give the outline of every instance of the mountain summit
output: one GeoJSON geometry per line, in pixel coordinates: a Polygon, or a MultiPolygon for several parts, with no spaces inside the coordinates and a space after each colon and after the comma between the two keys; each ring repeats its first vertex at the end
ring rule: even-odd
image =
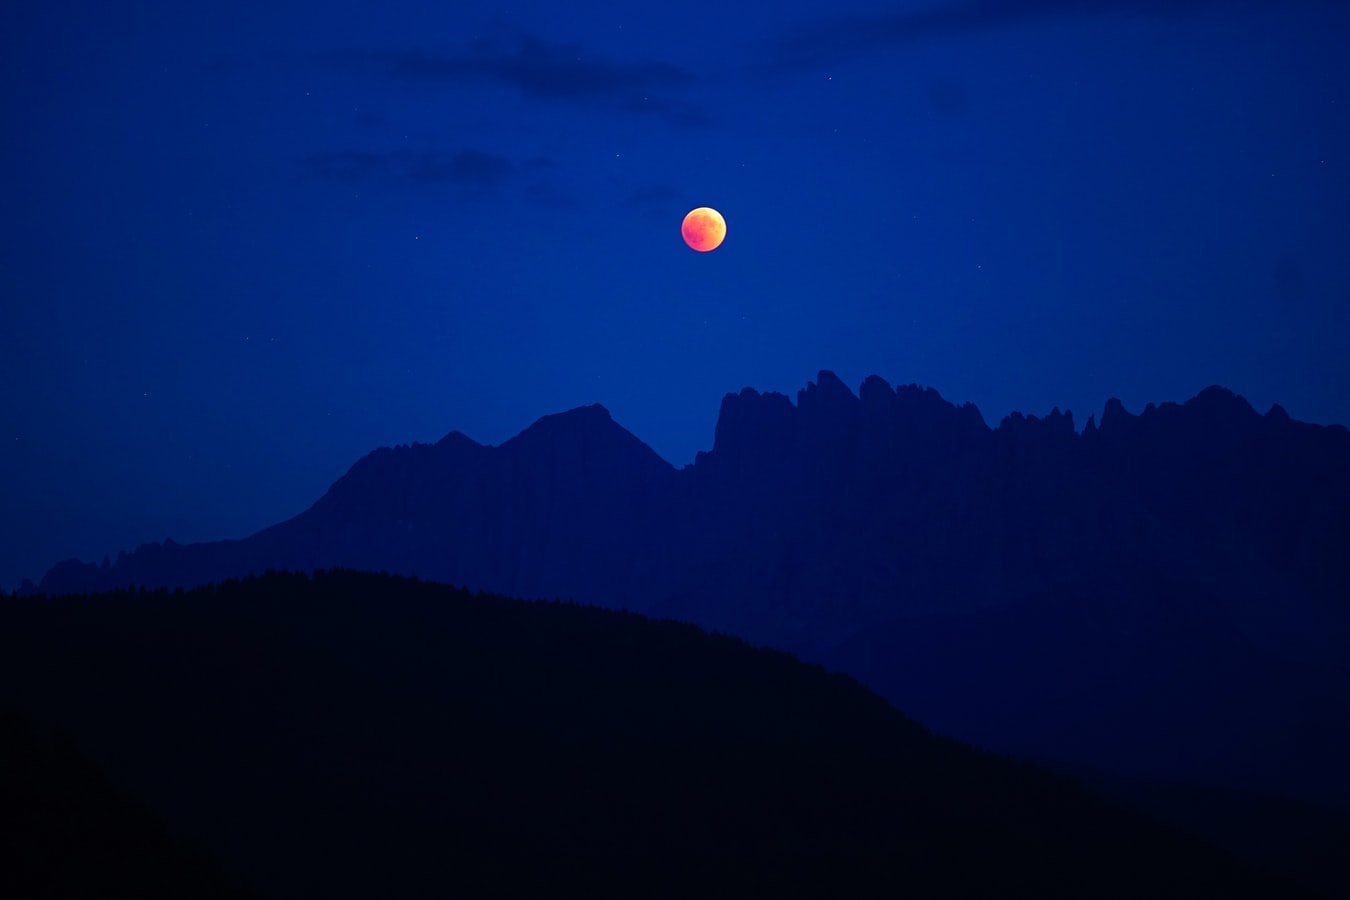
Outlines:
{"type": "Polygon", "coordinates": [[[1107,767],[1350,802],[1350,720],[1350,603],[1350,431],[1295,422],[1278,406],[1262,416],[1233,392],[1213,386],[1184,403],[1151,404],[1136,416],[1114,399],[1078,433],[1070,412],[1010,416],[991,429],[972,405],[952,405],[932,389],[868,378],[856,394],[827,371],[795,397],[746,389],[723,398],[712,449],[677,471],[595,405],[544,418],[499,447],[481,446],[455,431],[436,444],[379,449],[361,460],[306,512],[243,540],[191,545],[148,545],[102,568],[69,560],[46,573],[42,592],[84,592],[124,585],[191,586],[263,570],[343,567],[397,573],[528,598],[567,598],[683,619],[784,648],[855,674],[925,724],[993,748],[1107,767]]]}

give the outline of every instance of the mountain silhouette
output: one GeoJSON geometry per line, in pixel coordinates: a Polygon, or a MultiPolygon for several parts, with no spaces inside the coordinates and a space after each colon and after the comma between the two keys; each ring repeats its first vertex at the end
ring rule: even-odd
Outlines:
{"type": "Polygon", "coordinates": [[[595,405],[544,418],[499,447],[483,446],[454,431],[436,444],[379,449],[362,459],[306,512],[243,540],[187,545],[153,543],[102,567],[69,560],[50,569],[38,588],[47,593],[89,592],[127,585],[190,587],[272,568],[306,571],[337,566],[402,574],[526,598],[566,598],[685,620],[793,652],[855,675],[927,726],[988,748],[1126,773],[1216,784],[1350,805],[1350,597],[1350,431],[1295,422],[1278,405],[1262,416],[1229,390],[1212,386],[1184,403],[1151,404],[1136,416],[1114,399],[1079,432],[1068,412],[1009,417],[990,429],[973,405],[953,406],[932,389],[867,378],[857,394],[827,371],[795,397],[746,389],[723,398],[712,449],[677,471],[595,405]]]}
{"type": "MultiPolygon", "coordinates": [[[[934,735],[848,677],[688,625],[574,604],[521,602],[398,577],[322,571],[311,576],[275,573],[186,592],[119,591],[84,597],[12,598],[0,605],[0,701],[45,730],[58,730],[122,792],[201,852],[202,864],[170,871],[163,852],[157,883],[203,897],[196,885],[242,885],[265,898],[498,896],[679,897],[1310,897],[1314,894],[1106,801],[1068,779],[934,735]]],[[[32,754],[0,774],[0,788],[18,784],[33,803],[0,807],[25,856],[0,861],[0,888],[14,871],[43,873],[32,853],[79,872],[77,896],[143,896],[121,866],[110,864],[104,847],[143,847],[110,833],[126,816],[87,817],[47,835],[32,828],[55,803],[98,812],[100,791],[51,779],[34,782],[32,754]]]]}

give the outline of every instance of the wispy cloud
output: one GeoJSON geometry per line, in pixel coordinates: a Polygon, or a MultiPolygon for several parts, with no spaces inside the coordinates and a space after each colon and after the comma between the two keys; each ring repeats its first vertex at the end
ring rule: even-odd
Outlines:
{"type": "Polygon", "coordinates": [[[1013,26],[1115,15],[1180,15],[1206,9],[1256,9],[1277,7],[1279,0],[964,0],[937,4],[926,9],[883,15],[833,17],[802,25],[781,36],[772,49],[772,58],[767,68],[774,70],[806,69],[846,59],[865,52],[897,46],[929,38],[966,34],[1013,26]]]}
{"type": "Polygon", "coordinates": [[[688,70],[664,61],[621,62],[588,53],[578,43],[554,43],[520,32],[506,39],[481,39],[452,52],[430,52],[422,50],[344,50],[334,56],[340,64],[371,69],[397,79],[458,85],[497,85],[513,88],[525,96],[547,101],[583,103],[606,106],[617,110],[662,115],[677,123],[699,122],[697,110],[659,94],[691,85],[695,79],[688,70]]]}
{"type": "Polygon", "coordinates": [[[626,200],[626,204],[649,218],[656,218],[670,215],[673,207],[679,206],[680,192],[668,185],[650,185],[633,190],[626,200]]]}
{"type": "Polygon", "coordinates": [[[468,149],[451,152],[429,150],[423,151],[402,150],[386,152],[345,151],[312,155],[302,160],[302,165],[309,174],[322,179],[343,182],[379,181],[416,187],[445,184],[467,189],[484,190],[496,187],[516,173],[521,166],[507,158],[477,150],[468,149]]]}

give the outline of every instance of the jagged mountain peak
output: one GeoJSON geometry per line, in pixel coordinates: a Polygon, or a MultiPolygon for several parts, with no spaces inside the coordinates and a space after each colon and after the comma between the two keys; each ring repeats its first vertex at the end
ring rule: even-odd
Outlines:
{"type": "Polygon", "coordinates": [[[457,430],[453,430],[448,433],[434,445],[438,447],[482,447],[483,445],[469,437],[462,432],[457,430]]]}
{"type": "Polygon", "coordinates": [[[860,387],[859,398],[865,408],[885,407],[895,400],[896,393],[886,380],[874,374],[866,377],[860,387]]]}
{"type": "Polygon", "coordinates": [[[794,442],[797,410],[786,395],[774,392],[761,393],[747,386],[738,393],[727,393],[722,400],[714,435],[714,444],[711,454],[700,452],[696,458],[696,464],[712,455],[722,459],[761,455],[765,453],[777,456],[787,451],[794,442]]]}
{"type": "Polygon", "coordinates": [[[1255,424],[1261,417],[1245,398],[1226,388],[1211,385],[1183,404],[1183,408],[1211,420],[1220,419],[1235,423],[1244,423],[1255,424]]]}
{"type": "Polygon", "coordinates": [[[845,383],[834,373],[828,370],[820,370],[815,382],[810,382],[797,394],[797,406],[800,411],[809,414],[820,412],[830,413],[837,412],[854,412],[860,400],[845,383]]]}
{"type": "Polygon", "coordinates": [[[579,465],[600,466],[619,464],[623,461],[642,468],[673,472],[674,468],[644,442],[615,421],[606,407],[599,404],[591,404],[555,414],[543,416],[519,434],[502,444],[500,449],[510,457],[531,460],[545,448],[550,448],[554,459],[559,452],[579,465]]]}
{"type": "Polygon", "coordinates": [[[601,435],[625,435],[637,439],[615,422],[607,408],[599,404],[589,404],[558,413],[542,416],[517,435],[504,443],[503,448],[519,442],[530,443],[541,441],[565,441],[601,435]]]}
{"type": "MultiPolygon", "coordinates": [[[[860,412],[869,421],[955,419],[987,428],[975,404],[966,403],[959,406],[947,400],[934,388],[911,383],[892,388],[886,380],[874,374],[866,376],[857,395],[831,371],[822,369],[815,380],[798,391],[795,405],[786,395],[775,392],[760,392],[750,387],[724,396],[718,418],[718,434],[733,433],[745,426],[762,425],[766,419],[777,423],[788,418],[810,422],[850,422],[860,412]]],[[[718,440],[714,449],[722,445],[718,440]]]]}
{"type": "Polygon", "coordinates": [[[1097,424],[1097,429],[1106,435],[1127,427],[1136,417],[1125,409],[1123,402],[1119,398],[1113,397],[1106,401],[1100,420],[1097,424]]]}
{"type": "Polygon", "coordinates": [[[1016,432],[1031,431],[1040,431],[1068,436],[1074,434],[1073,415],[1071,411],[1061,411],[1055,406],[1046,416],[1028,415],[1015,411],[1003,418],[997,430],[1001,432],[1006,431],[1016,432]]]}
{"type": "Polygon", "coordinates": [[[526,430],[563,424],[578,424],[582,423],[593,424],[613,421],[613,417],[606,407],[598,403],[593,403],[579,406],[562,412],[542,416],[526,430]]]}
{"type": "Polygon", "coordinates": [[[1094,430],[1109,440],[1132,435],[1150,434],[1163,438],[1170,434],[1176,440],[1187,434],[1186,440],[1202,439],[1208,442],[1222,442],[1261,432],[1268,433],[1292,421],[1282,408],[1275,407],[1264,417],[1242,396],[1224,387],[1211,385],[1182,403],[1171,401],[1147,403],[1142,412],[1136,415],[1127,411],[1119,398],[1110,398],[1094,430]]]}

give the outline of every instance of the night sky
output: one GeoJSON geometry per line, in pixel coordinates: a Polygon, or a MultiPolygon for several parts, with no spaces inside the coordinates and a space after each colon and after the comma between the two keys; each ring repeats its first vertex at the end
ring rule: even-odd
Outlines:
{"type": "Polygon", "coordinates": [[[1153,0],[977,0],[745,4],[539,3],[82,2],[51,0],[9,12],[0,36],[3,190],[0,271],[0,587],[12,588],[66,556],[94,559],[168,536],[183,542],[242,536],[302,511],[358,458],[379,445],[434,441],[455,428],[484,443],[501,443],[541,416],[595,401],[677,467],[711,446],[720,397],[747,385],[792,395],[825,368],[856,388],[866,375],[934,387],[953,402],[975,402],[991,426],[1009,413],[1071,409],[1079,428],[1114,395],[1133,412],[1222,383],[1264,412],[1275,401],[1302,420],[1350,425],[1350,13],[1344,2],[1153,0]],[[711,253],[692,252],[679,237],[684,213],[707,204],[726,215],[726,243],[711,253]]]}

